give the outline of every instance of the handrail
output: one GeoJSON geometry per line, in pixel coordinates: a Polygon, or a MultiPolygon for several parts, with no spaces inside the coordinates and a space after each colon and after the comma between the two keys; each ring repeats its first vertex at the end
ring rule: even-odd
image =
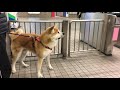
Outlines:
{"type": "Polygon", "coordinates": [[[55,23],[53,22],[59,23],[63,21],[64,20],[35,20],[37,21],[33,20],[35,21],[31,20],[9,20],[9,22],[22,22],[35,23],[39,23],[40,21],[40,23],[44,22],[48,23],[50,22],[53,23],[51,22],[55,23]]]}
{"type": "Polygon", "coordinates": [[[102,19],[89,19],[87,20],[71,20],[71,22],[96,22],[99,21],[97,22],[101,21],[105,21],[102,19]]]}

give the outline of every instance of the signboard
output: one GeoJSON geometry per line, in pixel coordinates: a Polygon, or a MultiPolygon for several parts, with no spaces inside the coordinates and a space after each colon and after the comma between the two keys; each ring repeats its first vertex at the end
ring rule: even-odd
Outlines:
{"type": "Polygon", "coordinates": [[[119,30],[119,28],[114,28],[113,36],[112,40],[115,41],[117,41],[119,30]]]}

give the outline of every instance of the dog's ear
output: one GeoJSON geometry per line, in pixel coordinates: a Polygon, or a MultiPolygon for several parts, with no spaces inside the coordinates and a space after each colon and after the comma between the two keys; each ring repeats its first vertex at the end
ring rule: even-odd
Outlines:
{"type": "Polygon", "coordinates": [[[53,26],[49,28],[49,33],[54,33],[54,27],[56,26],[53,26]]]}

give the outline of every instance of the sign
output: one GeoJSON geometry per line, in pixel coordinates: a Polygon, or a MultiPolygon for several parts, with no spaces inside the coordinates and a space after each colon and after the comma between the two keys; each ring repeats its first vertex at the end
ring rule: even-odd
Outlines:
{"type": "Polygon", "coordinates": [[[119,28],[114,28],[113,36],[112,40],[115,41],[117,41],[119,30],[119,28]]]}

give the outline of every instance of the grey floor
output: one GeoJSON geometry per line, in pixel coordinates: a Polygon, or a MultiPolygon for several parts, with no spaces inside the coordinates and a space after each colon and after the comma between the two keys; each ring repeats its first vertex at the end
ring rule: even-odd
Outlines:
{"type": "MultiPolygon", "coordinates": [[[[42,71],[44,78],[119,78],[120,76],[120,51],[118,48],[114,47],[113,51],[113,55],[111,56],[106,56],[98,52],[93,50],[93,51],[80,52],[78,53],[80,47],[80,50],[83,50],[83,47],[85,50],[92,49],[91,47],[86,44],[83,44],[80,40],[79,38],[75,38],[76,41],[74,43],[74,38],[71,38],[71,44],[70,51],[75,53],[71,53],[71,57],[66,59],[61,58],[57,58],[51,59],[51,63],[54,69],[55,70],[49,70],[47,67],[46,60],[44,60],[43,64],[42,71]],[[78,46],[79,44],[80,41],[80,46],[78,46]],[[75,52],[73,51],[77,51],[77,53],[75,52]]],[[[27,58],[26,63],[30,65],[28,68],[26,68],[22,67],[20,63],[18,62],[16,66],[17,70],[17,72],[16,73],[11,75],[11,78],[37,78],[37,74],[36,65],[37,63],[36,58],[32,57],[34,58],[27,58]]],[[[30,30],[30,26],[28,23],[24,24],[25,23],[21,23],[21,27],[22,25],[27,31],[28,32],[36,32],[38,35],[45,27],[43,26],[47,26],[46,27],[53,24],[46,24],[42,23],[39,25],[40,24],[32,24],[31,28],[30,30]],[[35,25],[36,25],[36,29],[39,31],[35,31],[35,25]],[[26,29],[24,26],[26,25],[26,29]]],[[[61,42],[60,40],[59,44],[54,51],[53,54],[56,53],[58,54],[62,52],[60,50],[61,46],[61,42]]],[[[72,30],[71,35],[71,37],[74,37],[74,35],[77,37],[79,37],[79,29],[77,29],[76,34],[74,33],[74,29],[70,29],[72,30]]],[[[29,18],[27,19],[21,18],[21,20],[25,20],[29,21],[34,20],[38,20],[38,18],[29,18]]],[[[59,28],[60,30],[62,29],[61,25],[62,23],[59,24],[59,28]]],[[[52,18],[52,19],[49,20],[57,20],[52,18]]],[[[77,28],[80,28],[78,26],[77,24],[77,28]]],[[[60,17],[59,20],[62,20],[60,17]]],[[[48,21],[47,18],[46,20],[48,21]]],[[[74,28],[76,27],[71,27],[74,28]]]]}
{"type": "MultiPolygon", "coordinates": [[[[100,53],[95,51],[91,52],[83,52],[71,55],[72,57],[65,59],[59,58],[55,59],[51,59],[51,63],[54,69],[55,70],[49,70],[47,67],[46,61],[43,62],[42,72],[44,76],[44,78],[119,78],[120,76],[120,49],[114,47],[113,51],[113,55],[111,56],[106,56],[100,53]]],[[[37,78],[36,65],[37,62],[33,60],[29,60],[25,62],[31,66],[27,68],[22,67],[19,62],[16,66],[17,70],[17,73],[11,75],[11,78],[37,78]]]]}

